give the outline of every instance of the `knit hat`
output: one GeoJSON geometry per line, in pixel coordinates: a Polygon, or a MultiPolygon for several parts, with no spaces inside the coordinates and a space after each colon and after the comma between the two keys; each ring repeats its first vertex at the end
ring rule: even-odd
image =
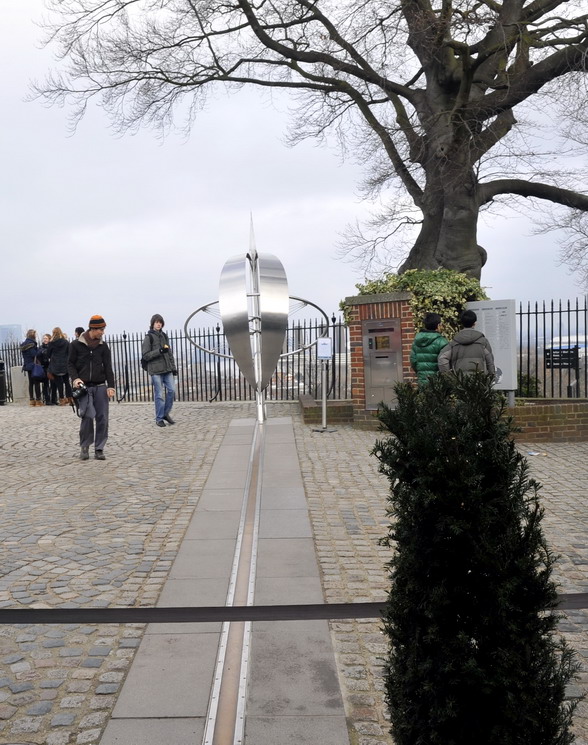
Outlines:
{"type": "Polygon", "coordinates": [[[101,315],[93,315],[90,319],[88,325],[89,329],[101,329],[106,327],[106,323],[101,315]]]}

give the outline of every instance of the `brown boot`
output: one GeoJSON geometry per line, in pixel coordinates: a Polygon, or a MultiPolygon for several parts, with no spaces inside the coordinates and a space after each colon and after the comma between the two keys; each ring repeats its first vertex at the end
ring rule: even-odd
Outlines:
{"type": "Polygon", "coordinates": [[[59,400],[59,404],[60,406],[64,406],[68,405],[68,401],[67,398],[60,398],[59,400]]]}
{"type": "Polygon", "coordinates": [[[36,406],[36,401],[34,399],[30,399],[29,404],[29,405],[33,407],[36,406]]]}
{"type": "Polygon", "coordinates": [[[44,406],[44,402],[40,400],[37,400],[35,403],[36,406],[44,406]]]}

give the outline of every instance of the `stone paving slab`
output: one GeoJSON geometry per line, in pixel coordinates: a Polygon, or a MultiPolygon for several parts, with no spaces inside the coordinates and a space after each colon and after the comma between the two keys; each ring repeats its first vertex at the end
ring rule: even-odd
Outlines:
{"type": "MultiPolygon", "coordinates": [[[[254,622],[251,626],[251,647],[243,741],[258,745],[249,728],[249,716],[268,716],[274,728],[273,740],[290,739],[295,715],[298,721],[293,730],[307,732],[303,740],[311,743],[315,717],[328,717],[332,725],[330,735],[322,740],[322,745],[344,745],[339,733],[347,728],[328,624],[323,620],[292,623],[254,622]]],[[[187,624],[181,633],[161,632],[158,624],[150,624],[131,667],[103,737],[103,745],[114,745],[117,721],[143,720],[150,718],[204,718],[213,685],[219,633],[210,633],[208,624],[187,624]]],[[[292,588],[308,586],[308,580],[314,580],[318,597],[322,598],[318,569],[306,510],[306,531],[310,539],[304,543],[304,561],[299,563],[306,574],[302,578],[299,570],[293,576],[290,564],[274,560],[289,551],[281,546],[300,531],[300,510],[266,510],[262,501],[258,506],[262,525],[266,515],[266,533],[279,536],[279,540],[260,540],[257,549],[258,558],[256,585],[268,578],[278,578],[292,588]],[[291,516],[289,532],[284,521],[277,520],[277,513],[291,516]]],[[[210,562],[210,546],[221,546],[224,555],[227,542],[234,551],[237,544],[236,535],[231,543],[210,533],[183,541],[159,601],[159,607],[171,599],[186,606],[211,601],[209,585],[207,597],[189,597],[174,577],[186,574],[195,577],[223,578],[223,586],[228,585],[231,567],[220,561],[210,562]]],[[[298,462],[290,417],[269,419],[266,425],[266,439],[285,429],[290,433],[288,460],[293,468],[298,462]]],[[[188,532],[209,514],[200,502],[194,511],[188,532]]],[[[225,447],[221,445],[206,486],[212,480],[216,481],[217,464],[226,462],[225,447]]],[[[262,460],[259,479],[262,484],[268,471],[273,474],[280,463],[262,460]]],[[[246,484],[238,470],[230,470],[229,490],[240,481],[244,493],[246,484]]],[[[153,736],[146,736],[145,745],[161,745],[153,736]]],[[[293,591],[288,602],[297,596],[300,602],[307,602],[306,597],[293,591]]],[[[242,444],[241,448],[250,452],[250,444],[242,444]]],[[[250,432],[253,438],[254,422],[252,418],[250,432]]],[[[225,601],[217,596],[217,606],[225,601]]]]}
{"type": "MultiPolygon", "coordinates": [[[[345,722],[338,718],[326,716],[289,716],[286,721],[284,717],[279,720],[280,730],[283,737],[282,743],[296,743],[296,745],[315,745],[332,740],[337,739],[342,743],[346,741],[348,734],[345,722]]],[[[275,734],[278,720],[274,717],[263,717],[251,716],[248,721],[248,738],[256,745],[276,745],[275,734]]]]}
{"type": "Polygon", "coordinates": [[[150,739],[162,745],[192,745],[202,742],[204,731],[204,724],[202,719],[196,718],[190,718],[160,719],[153,718],[144,720],[118,720],[109,722],[107,731],[100,743],[115,745],[145,745],[150,739]]]}
{"type": "MultiPolygon", "coordinates": [[[[0,607],[155,606],[199,500],[219,446],[230,421],[255,417],[254,404],[176,404],[176,426],[156,429],[150,404],[111,405],[111,438],[106,449],[107,462],[77,461],[77,421],[68,408],[0,406],[0,607]]],[[[0,626],[0,745],[71,745],[99,743],[144,632],[143,625],[36,625],[0,626]]],[[[292,415],[303,485],[288,492],[278,482],[263,493],[274,509],[283,509],[294,498],[299,509],[306,495],[321,573],[322,593],[326,602],[377,601],[386,598],[388,550],[377,544],[386,529],[387,480],[377,471],[377,461],[367,455],[379,434],[338,425],[335,432],[315,432],[301,421],[297,405],[269,405],[270,416],[292,415]]],[[[555,570],[562,592],[588,592],[588,443],[529,445],[520,446],[528,456],[531,472],[541,483],[547,540],[560,558],[555,570]]],[[[376,620],[333,621],[330,626],[337,657],[340,684],[354,741],[361,745],[391,744],[383,697],[383,662],[387,643],[376,620]]],[[[585,662],[577,688],[588,692],[588,609],[567,613],[560,628],[585,662]]],[[[178,728],[170,730],[170,722],[153,721],[161,730],[160,741],[182,745],[202,736],[197,721],[189,719],[174,720],[178,728]]],[[[289,590],[281,578],[266,578],[259,586],[265,602],[283,602],[289,590]]],[[[581,702],[576,715],[577,745],[588,745],[588,704],[581,702]]],[[[129,733],[122,721],[113,743],[144,744],[140,733],[129,733]]],[[[262,715],[255,719],[260,744],[272,723],[262,715]]],[[[315,718],[315,733],[329,727],[329,718],[315,718]]],[[[308,585],[308,602],[316,602],[316,586],[308,585]]],[[[213,492],[209,493],[209,511],[214,512],[213,492]]],[[[248,436],[233,435],[235,445],[248,436]]]]}
{"type": "Polygon", "coordinates": [[[116,719],[139,719],[179,717],[205,718],[216,659],[216,654],[220,633],[205,632],[193,626],[192,633],[177,634],[147,633],[143,639],[116,704],[113,714],[116,719]],[[186,665],[184,661],[190,658],[196,659],[198,664],[186,665]]]}

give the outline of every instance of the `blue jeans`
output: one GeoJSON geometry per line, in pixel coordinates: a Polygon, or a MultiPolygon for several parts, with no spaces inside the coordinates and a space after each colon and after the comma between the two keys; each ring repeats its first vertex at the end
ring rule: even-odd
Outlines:
{"type": "Polygon", "coordinates": [[[151,375],[154,390],[155,414],[156,421],[161,421],[164,417],[170,413],[173,405],[175,384],[172,372],[167,373],[151,375]],[[164,387],[165,389],[165,397],[164,394],[164,387]]]}

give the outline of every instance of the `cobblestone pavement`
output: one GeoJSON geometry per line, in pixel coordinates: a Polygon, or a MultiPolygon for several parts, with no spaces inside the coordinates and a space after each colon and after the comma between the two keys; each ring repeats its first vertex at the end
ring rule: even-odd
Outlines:
{"type": "MultiPolygon", "coordinates": [[[[176,426],[156,429],[151,404],[111,404],[111,437],[106,449],[107,462],[78,461],[77,422],[68,408],[0,406],[0,607],[151,606],[155,605],[230,419],[256,415],[253,404],[184,404],[175,406],[176,426]]],[[[40,625],[0,626],[0,745],[97,745],[144,629],[142,625],[40,625]]],[[[334,432],[317,432],[303,424],[296,404],[270,404],[269,416],[292,415],[327,602],[382,600],[387,595],[386,550],[377,541],[385,532],[388,485],[369,452],[379,434],[339,425],[334,432]]],[[[585,481],[588,470],[588,444],[524,446],[534,475],[543,483],[542,498],[546,510],[545,529],[552,548],[561,555],[556,574],[564,592],[588,591],[588,546],[585,481]]],[[[391,744],[383,699],[382,660],[387,649],[377,621],[360,620],[331,623],[333,638],[354,745],[391,744]]],[[[561,628],[583,659],[588,657],[588,611],[575,611],[562,620],[561,628]]],[[[581,703],[576,717],[577,745],[588,745],[588,704],[581,703]]],[[[588,674],[583,670],[577,689],[588,690],[588,674]]]]}

